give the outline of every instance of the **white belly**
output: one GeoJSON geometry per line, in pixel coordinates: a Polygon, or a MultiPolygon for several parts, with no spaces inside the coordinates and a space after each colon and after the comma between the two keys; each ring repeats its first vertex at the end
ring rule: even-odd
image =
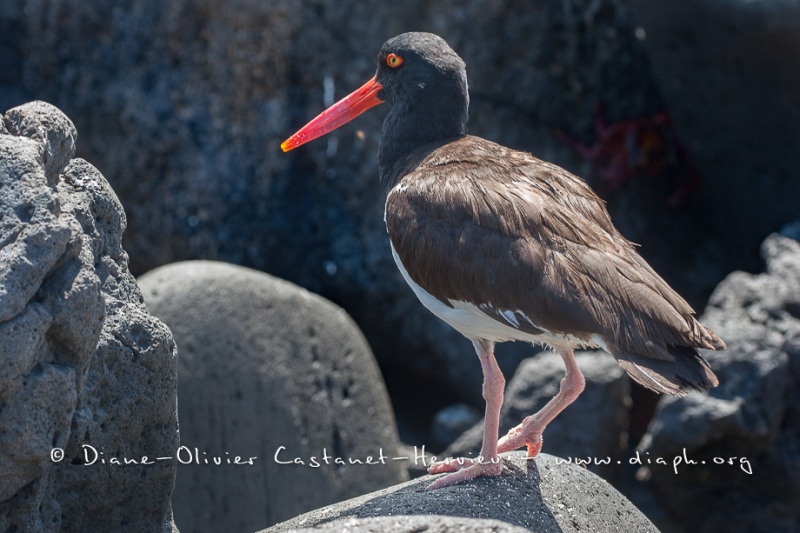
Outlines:
{"type": "Polygon", "coordinates": [[[591,338],[593,342],[586,342],[569,335],[558,334],[546,332],[539,335],[533,335],[514,327],[514,315],[510,311],[498,310],[501,314],[509,316],[507,324],[495,319],[481,311],[479,307],[471,303],[457,300],[448,300],[450,307],[429,293],[410,278],[396,251],[390,241],[393,257],[402,275],[423,305],[435,315],[458,331],[470,340],[482,340],[495,342],[516,341],[523,341],[568,349],[573,349],[584,346],[596,346],[603,343],[600,339],[591,338]]]}

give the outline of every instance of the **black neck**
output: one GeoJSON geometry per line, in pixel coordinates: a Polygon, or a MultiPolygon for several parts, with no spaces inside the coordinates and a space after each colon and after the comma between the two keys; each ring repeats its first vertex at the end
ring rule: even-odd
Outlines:
{"type": "Polygon", "coordinates": [[[437,145],[446,140],[460,137],[466,134],[468,115],[468,96],[451,94],[427,99],[433,105],[425,105],[425,101],[418,101],[410,105],[401,103],[392,107],[383,124],[378,153],[378,163],[379,177],[389,191],[408,170],[411,163],[408,159],[416,149],[429,145],[437,145]]]}

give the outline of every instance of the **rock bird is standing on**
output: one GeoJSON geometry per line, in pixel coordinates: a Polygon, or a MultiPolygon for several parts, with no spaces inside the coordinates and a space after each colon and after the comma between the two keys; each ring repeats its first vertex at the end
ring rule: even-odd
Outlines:
{"type": "Polygon", "coordinates": [[[661,393],[683,394],[692,389],[706,390],[719,384],[698,348],[717,350],[725,348],[723,341],[697,321],[691,307],[656,274],[612,224],[603,202],[583,181],[559,167],[466,133],[469,102],[465,64],[441,37],[426,33],[405,33],[387,41],[379,52],[377,73],[369,82],[325,111],[281,145],[284,152],[327,133],[381,102],[393,104],[382,128],[378,158],[379,176],[388,189],[385,220],[396,265],[423,305],[473,342],[483,368],[486,409],[481,458],[437,463],[428,472],[453,472],[430,485],[435,489],[483,475],[498,475],[503,468],[498,454],[527,445],[530,459],[540,452],[544,428],[584,390],[584,379],[572,355],[575,347],[598,346],[613,355],[630,376],[645,387],[661,393]],[[505,382],[493,354],[495,342],[524,341],[552,346],[563,358],[567,369],[558,394],[536,414],[528,417],[498,442],[498,426],[505,382]]]}

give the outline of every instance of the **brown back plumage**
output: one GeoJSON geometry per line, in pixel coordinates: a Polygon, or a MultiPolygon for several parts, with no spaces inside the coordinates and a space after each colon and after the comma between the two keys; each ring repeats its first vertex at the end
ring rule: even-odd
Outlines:
{"type": "Polygon", "coordinates": [[[419,148],[405,159],[387,198],[386,222],[392,243],[412,280],[444,302],[458,300],[524,313],[538,328],[587,340],[593,335],[601,336],[622,367],[639,383],[658,392],[683,393],[690,389],[707,389],[717,385],[717,380],[697,349],[724,349],[724,342],[697,321],[691,307],[654,272],[612,224],[603,201],[579,178],[554,165],[476,137],[464,136],[445,145],[419,148]]]}

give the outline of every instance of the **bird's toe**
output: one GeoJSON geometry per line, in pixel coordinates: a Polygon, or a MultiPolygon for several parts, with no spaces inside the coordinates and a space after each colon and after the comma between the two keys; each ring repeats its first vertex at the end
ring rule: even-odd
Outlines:
{"type": "Polygon", "coordinates": [[[538,455],[541,450],[543,442],[543,439],[541,435],[538,435],[537,438],[532,439],[526,441],[528,452],[527,459],[533,459],[538,455]]]}
{"type": "Polygon", "coordinates": [[[468,458],[460,457],[458,458],[448,458],[438,462],[435,462],[428,467],[427,472],[430,474],[437,474],[457,471],[468,467],[476,463],[478,461],[468,458]]]}
{"type": "Polygon", "coordinates": [[[434,464],[428,470],[429,473],[433,473],[452,472],[437,479],[427,487],[427,490],[435,490],[447,486],[456,484],[479,477],[488,476],[495,476],[500,474],[502,470],[502,460],[498,457],[490,461],[481,461],[470,459],[461,458],[457,459],[448,459],[449,463],[445,462],[434,464]],[[444,464],[444,467],[433,471],[434,467],[444,464]],[[461,461],[461,466],[459,466],[459,461],[461,461]],[[445,468],[453,468],[449,470],[445,468]]]}
{"type": "Polygon", "coordinates": [[[505,436],[498,441],[498,453],[513,451],[527,445],[528,453],[528,459],[533,459],[541,451],[543,440],[541,431],[525,432],[519,427],[513,429],[505,436]]]}

